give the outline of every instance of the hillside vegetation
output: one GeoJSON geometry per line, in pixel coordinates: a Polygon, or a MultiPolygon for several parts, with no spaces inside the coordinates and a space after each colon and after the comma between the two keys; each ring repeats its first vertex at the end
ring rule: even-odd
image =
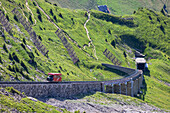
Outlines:
{"type": "Polygon", "coordinates": [[[49,2],[53,4],[57,4],[59,6],[64,8],[75,9],[86,9],[84,10],[91,9],[98,9],[97,6],[100,5],[107,5],[112,14],[121,15],[131,14],[140,7],[148,8],[156,11],[160,11],[163,7],[164,3],[166,5],[168,13],[169,11],[170,13],[170,1],[168,0],[48,0],[49,2]]]}
{"type": "Polygon", "coordinates": [[[97,81],[122,78],[128,75],[116,70],[110,70],[102,66],[101,63],[113,63],[102,54],[106,48],[121,62],[121,66],[135,68],[134,55],[135,50],[141,51],[145,54],[149,64],[149,73],[146,73],[145,77],[145,81],[147,85],[143,100],[156,106],[162,109],[170,110],[170,97],[170,87],[164,83],[170,84],[170,80],[169,76],[170,70],[170,46],[169,42],[170,30],[170,19],[161,13],[149,9],[141,8],[134,12],[134,14],[129,16],[118,16],[101,12],[94,10],[90,10],[90,20],[86,26],[93,44],[89,44],[89,40],[85,29],[84,24],[88,18],[87,11],[81,9],[77,10],[66,9],[41,0],[36,0],[39,5],[52,20],[48,20],[46,16],[38,7],[34,1],[28,0],[28,6],[26,5],[26,1],[15,0],[6,0],[8,1],[1,0],[1,6],[0,8],[8,19],[13,28],[11,34],[5,31],[1,23],[0,50],[0,81],[45,81],[49,72],[62,73],[62,77],[63,81],[72,80],[70,81],[91,80],[97,81]],[[18,11],[27,18],[36,34],[43,44],[49,50],[48,57],[42,55],[34,45],[29,35],[22,25],[11,11],[17,7],[18,11]],[[59,27],[74,41],[71,41],[67,36],[67,39],[74,49],[80,61],[76,64],[73,63],[65,47],[55,33],[57,29],[51,22],[52,21],[59,27]],[[95,58],[94,49],[95,49],[97,58],[95,58]]]}
{"type": "Polygon", "coordinates": [[[62,112],[64,113],[68,113],[70,112],[64,109],[61,109],[57,107],[55,107],[51,105],[49,105],[37,100],[37,99],[30,97],[28,97],[11,87],[9,87],[5,89],[1,88],[0,89],[0,112],[37,112],[41,113],[39,112],[48,113],[55,113],[53,112],[58,113],[62,112]]]}

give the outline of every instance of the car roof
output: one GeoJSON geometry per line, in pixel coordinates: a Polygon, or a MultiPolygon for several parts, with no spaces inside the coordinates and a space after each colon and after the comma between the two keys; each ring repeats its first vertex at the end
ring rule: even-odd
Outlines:
{"type": "Polygon", "coordinates": [[[48,75],[56,75],[61,76],[63,74],[59,73],[48,73],[48,75]]]}

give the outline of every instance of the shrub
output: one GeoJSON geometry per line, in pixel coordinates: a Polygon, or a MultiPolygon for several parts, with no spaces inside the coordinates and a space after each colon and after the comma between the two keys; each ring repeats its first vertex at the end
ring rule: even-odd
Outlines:
{"type": "Polygon", "coordinates": [[[35,2],[33,1],[34,6],[37,6],[35,2]]]}
{"type": "Polygon", "coordinates": [[[111,34],[110,28],[108,31],[109,34],[111,34]]]}
{"type": "Polygon", "coordinates": [[[24,37],[23,39],[23,43],[26,44],[26,41],[24,37]]]}
{"type": "Polygon", "coordinates": [[[6,15],[7,20],[9,21],[9,17],[10,16],[6,15]]]}
{"type": "Polygon", "coordinates": [[[50,11],[50,12],[53,17],[53,15],[54,14],[51,8],[50,11]]]}
{"type": "Polygon", "coordinates": [[[151,16],[149,16],[149,19],[152,20],[151,16]]]}
{"type": "Polygon", "coordinates": [[[57,19],[55,15],[53,16],[55,17],[53,17],[56,22],[57,22],[57,19]]]}
{"type": "Polygon", "coordinates": [[[34,55],[32,52],[28,52],[29,57],[32,59],[34,59],[35,56],[34,55]]]}
{"type": "Polygon", "coordinates": [[[18,57],[15,53],[14,51],[12,54],[14,60],[19,63],[20,61],[18,57]]]}
{"type": "Polygon", "coordinates": [[[165,13],[163,7],[161,10],[161,12],[165,17],[165,13]]]}
{"type": "Polygon", "coordinates": [[[39,54],[37,50],[35,50],[35,52],[37,55],[38,57],[39,55],[39,54]]]}
{"type": "Polygon", "coordinates": [[[165,35],[165,31],[163,26],[161,25],[160,28],[161,30],[165,35]]]}
{"type": "Polygon", "coordinates": [[[9,59],[12,60],[13,60],[13,58],[10,52],[9,55],[9,59]]]}
{"type": "Polygon", "coordinates": [[[26,16],[29,16],[27,15],[30,14],[25,11],[23,11],[26,16]]]}
{"type": "Polygon", "coordinates": [[[0,63],[3,64],[1,55],[0,58],[0,63]]]}
{"type": "Polygon", "coordinates": [[[38,15],[38,18],[40,22],[42,22],[42,18],[41,15],[38,15]]]}
{"type": "Polygon", "coordinates": [[[126,59],[127,57],[126,52],[124,50],[123,54],[126,59]]]}
{"type": "Polygon", "coordinates": [[[30,15],[29,14],[29,19],[32,24],[33,24],[32,16],[30,15]]]}
{"type": "Polygon", "coordinates": [[[7,68],[7,69],[11,71],[13,71],[13,69],[9,64],[7,68]]]}
{"type": "Polygon", "coordinates": [[[21,46],[24,47],[22,48],[26,50],[26,48],[24,44],[22,42],[21,46]]]}
{"type": "Polygon", "coordinates": [[[3,46],[3,48],[8,54],[8,50],[5,43],[3,46]]]}
{"type": "Polygon", "coordinates": [[[57,6],[57,4],[52,4],[55,6],[57,6]]]}
{"type": "Polygon", "coordinates": [[[40,16],[41,14],[38,8],[37,7],[37,12],[40,16]]]}
{"type": "Polygon", "coordinates": [[[15,22],[16,20],[18,23],[18,19],[16,15],[14,15],[15,22]]]}
{"type": "Polygon", "coordinates": [[[134,11],[133,14],[136,14],[136,11],[134,11]]]}
{"type": "Polygon", "coordinates": [[[18,72],[19,72],[19,69],[17,65],[15,63],[15,71],[18,72]]]}
{"type": "Polygon", "coordinates": [[[21,66],[28,72],[27,66],[25,65],[23,61],[21,61],[21,66]]]}
{"type": "Polygon", "coordinates": [[[161,19],[157,18],[157,21],[160,22],[160,20],[161,19]]]}
{"type": "Polygon", "coordinates": [[[61,13],[60,12],[59,15],[62,19],[63,17],[61,13]]]}
{"type": "Polygon", "coordinates": [[[14,65],[12,68],[13,72],[16,72],[15,67],[14,65]]]}
{"type": "Polygon", "coordinates": [[[42,39],[40,35],[38,37],[42,42],[42,39]]]}
{"type": "Polygon", "coordinates": [[[116,45],[116,44],[114,40],[111,42],[111,44],[115,49],[116,45]]]}

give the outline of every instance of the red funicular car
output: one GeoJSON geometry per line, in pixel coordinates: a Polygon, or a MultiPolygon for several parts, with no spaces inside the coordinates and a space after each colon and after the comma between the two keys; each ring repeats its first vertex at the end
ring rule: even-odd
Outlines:
{"type": "Polygon", "coordinates": [[[62,80],[61,75],[63,74],[59,73],[48,73],[47,81],[54,82],[61,82],[62,80]]]}

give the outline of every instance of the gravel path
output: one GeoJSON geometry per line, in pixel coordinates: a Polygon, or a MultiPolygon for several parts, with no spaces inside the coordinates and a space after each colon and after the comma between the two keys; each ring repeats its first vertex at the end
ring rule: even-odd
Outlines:
{"type": "MultiPolygon", "coordinates": [[[[94,49],[93,50],[95,58],[98,60],[98,58],[96,54],[96,50],[94,44],[93,44],[91,39],[89,35],[89,32],[86,26],[87,22],[88,23],[90,19],[90,13],[91,12],[87,11],[88,18],[85,23],[84,25],[85,31],[86,29],[87,36],[89,40],[90,41],[88,46],[90,47],[90,43],[92,45],[94,49]]],[[[85,50],[85,45],[84,48],[85,50]]]]}

